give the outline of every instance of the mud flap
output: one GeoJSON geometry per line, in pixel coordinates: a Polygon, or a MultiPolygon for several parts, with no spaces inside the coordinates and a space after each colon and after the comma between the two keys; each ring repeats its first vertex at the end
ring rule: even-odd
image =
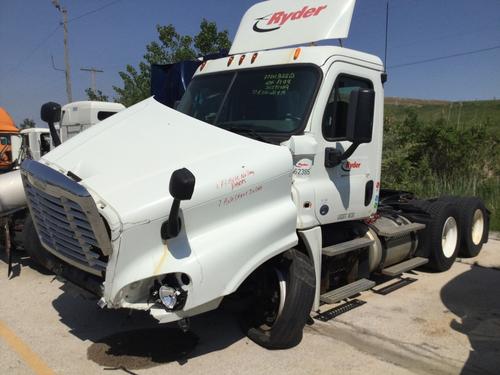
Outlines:
{"type": "Polygon", "coordinates": [[[7,277],[9,278],[12,272],[12,251],[11,247],[10,230],[9,222],[7,219],[4,223],[5,237],[5,249],[7,258],[8,266],[8,272],[7,277]]]}

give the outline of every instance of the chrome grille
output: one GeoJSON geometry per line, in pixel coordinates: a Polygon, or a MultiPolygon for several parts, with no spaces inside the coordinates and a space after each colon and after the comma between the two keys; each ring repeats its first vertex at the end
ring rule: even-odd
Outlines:
{"type": "Polygon", "coordinates": [[[23,164],[23,181],[26,195],[35,226],[41,241],[45,248],[63,260],[85,271],[102,276],[106,269],[108,256],[110,253],[111,247],[107,233],[102,233],[105,229],[104,224],[97,211],[94,201],[85,188],[62,174],[56,175],[54,170],[48,171],[45,165],[39,163],[27,165],[23,164]],[[54,185],[59,181],[62,186],[54,185]]]}

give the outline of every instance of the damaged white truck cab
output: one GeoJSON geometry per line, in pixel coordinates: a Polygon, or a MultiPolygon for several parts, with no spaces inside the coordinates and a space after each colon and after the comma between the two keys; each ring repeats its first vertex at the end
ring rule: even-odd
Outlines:
{"type": "MultiPolygon", "coordinates": [[[[375,272],[396,275],[429,262],[439,271],[451,266],[460,244],[459,220],[456,208],[448,203],[415,201],[392,191],[378,214],[383,127],[384,69],[378,57],[345,48],[326,46],[275,48],[347,36],[355,0],[301,0],[289,5],[281,1],[267,1],[253,6],[243,18],[229,57],[202,63],[176,111],[160,104],[152,97],[92,127],[43,157],[40,162],[27,161],[22,165],[23,181],[42,247],[60,260],[68,278],[101,295],[101,306],[147,310],[161,322],[180,320],[218,307],[223,298],[237,293],[245,307],[249,337],[267,348],[284,348],[298,344],[311,309],[318,310],[320,303],[335,303],[374,286],[369,277],[375,272]]],[[[484,230],[487,235],[487,210],[478,206],[484,230]]],[[[481,246],[484,234],[476,245],[481,246]]]]}

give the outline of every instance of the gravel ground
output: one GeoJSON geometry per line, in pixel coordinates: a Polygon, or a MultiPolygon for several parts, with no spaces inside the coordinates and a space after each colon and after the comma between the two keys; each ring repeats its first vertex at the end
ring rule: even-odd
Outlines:
{"type": "MultiPolygon", "coordinates": [[[[184,334],[175,325],[159,326],[145,313],[99,310],[94,298],[78,288],[33,269],[28,260],[16,257],[15,276],[9,281],[5,276],[0,278],[0,373],[13,374],[99,374],[104,373],[155,374],[367,374],[499,374],[500,365],[500,237],[494,234],[478,258],[457,261],[449,272],[441,274],[418,271],[405,275],[417,281],[386,295],[366,292],[357,298],[365,304],[325,323],[317,321],[305,329],[304,339],[298,347],[282,351],[269,351],[259,347],[242,335],[233,316],[227,312],[215,311],[192,319],[191,332],[184,334]]],[[[0,275],[7,275],[7,265],[0,260],[0,275]]]]}

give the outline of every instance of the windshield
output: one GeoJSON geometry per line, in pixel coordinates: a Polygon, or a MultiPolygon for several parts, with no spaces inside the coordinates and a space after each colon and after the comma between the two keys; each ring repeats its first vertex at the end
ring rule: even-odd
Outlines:
{"type": "Polygon", "coordinates": [[[199,76],[193,79],[177,108],[181,112],[213,125],[232,131],[240,133],[264,133],[280,135],[290,135],[302,129],[306,122],[319,81],[319,71],[312,66],[294,66],[270,67],[212,74],[204,76],[199,76]]]}

